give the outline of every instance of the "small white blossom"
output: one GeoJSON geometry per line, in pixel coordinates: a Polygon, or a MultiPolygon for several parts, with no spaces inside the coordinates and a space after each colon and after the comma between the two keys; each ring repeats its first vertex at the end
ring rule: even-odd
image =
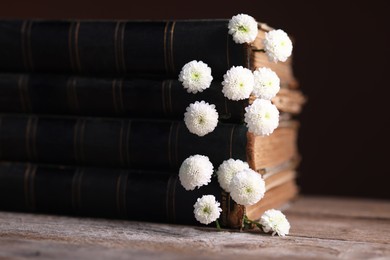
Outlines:
{"type": "Polygon", "coordinates": [[[254,78],[255,82],[254,87],[252,94],[259,98],[269,100],[276,96],[280,89],[280,80],[276,73],[270,69],[265,67],[261,67],[254,71],[254,78]]]}
{"type": "Polygon", "coordinates": [[[196,94],[197,92],[201,92],[206,89],[209,88],[213,78],[211,74],[211,69],[208,65],[201,61],[194,60],[184,65],[179,75],[179,79],[183,84],[184,88],[186,88],[188,93],[192,93],[196,94]]]}
{"type": "Polygon", "coordinates": [[[245,112],[244,119],[248,128],[248,131],[256,135],[263,136],[271,134],[278,127],[279,123],[279,112],[275,105],[270,102],[272,101],[260,99],[256,99],[251,105],[245,108],[245,112]]]}
{"type": "Polygon", "coordinates": [[[270,61],[275,62],[281,61],[283,62],[287,60],[288,58],[292,53],[292,51],[293,47],[292,42],[288,36],[283,30],[279,29],[277,30],[273,30],[265,34],[264,44],[265,48],[265,51],[270,61]]]}
{"type": "Polygon", "coordinates": [[[193,155],[184,160],[179,170],[179,178],[182,185],[186,190],[193,190],[197,187],[202,187],[200,186],[207,185],[211,181],[211,177],[213,173],[214,168],[208,157],[203,155],[193,155]]]}
{"type": "Polygon", "coordinates": [[[236,43],[240,44],[245,43],[249,43],[253,42],[256,38],[258,33],[258,25],[255,19],[252,17],[248,15],[244,14],[239,14],[234,16],[233,16],[229,22],[228,26],[229,32],[233,37],[233,39],[236,43]]]}
{"type": "Polygon", "coordinates": [[[227,160],[225,160],[219,167],[217,171],[218,180],[220,185],[226,192],[230,192],[230,184],[232,179],[235,175],[237,173],[241,171],[246,169],[250,169],[248,163],[242,161],[238,159],[237,160],[231,159],[227,160]]]}
{"type": "Polygon", "coordinates": [[[213,131],[216,127],[218,123],[218,114],[215,108],[215,105],[211,105],[203,101],[200,102],[196,101],[195,103],[191,103],[186,109],[184,116],[184,120],[185,124],[190,132],[199,136],[203,136],[213,131]]]}
{"type": "Polygon", "coordinates": [[[272,235],[273,237],[276,233],[279,236],[284,236],[288,234],[290,229],[290,224],[287,219],[285,215],[280,211],[279,210],[271,209],[272,210],[267,210],[262,216],[259,222],[262,226],[264,232],[268,233],[269,232],[273,232],[272,235]]]}
{"type": "Polygon", "coordinates": [[[222,209],[220,208],[220,204],[213,195],[205,195],[200,198],[198,198],[196,203],[194,205],[194,213],[196,220],[203,224],[209,224],[217,220],[220,216],[220,212],[222,212],[222,209]]]}
{"type": "Polygon", "coordinates": [[[246,169],[237,173],[232,179],[230,186],[231,193],[230,194],[233,200],[237,203],[244,206],[251,205],[255,204],[263,198],[265,191],[265,184],[263,179],[260,174],[250,169],[246,169]]]}
{"type": "Polygon", "coordinates": [[[223,75],[224,79],[222,83],[223,86],[222,91],[224,96],[231,100],[241,100],[249,98],[250,95],[253,90],[254,84],[254,77],[252,72],[248,69],[241,66],[236,66],[238,67],[233,66],[232,68],[228,70],[224,76],[223,75]]]}

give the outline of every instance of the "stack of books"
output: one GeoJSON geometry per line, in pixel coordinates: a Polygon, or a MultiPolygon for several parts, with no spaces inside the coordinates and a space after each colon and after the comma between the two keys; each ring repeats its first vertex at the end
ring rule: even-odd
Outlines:
{"type": "Polygon", "coordinates": [[[272,29],[259,22],[257,38],[252,44],[236,44],[228,33],[228,20],[129,21],[25,20],[0,21],[0,210],[7,210],[102,217],[184,224],[199,224],[194,217],[194,202],[204,194],[213,194],[221,204],[222,211],[220,221],[224,227],[240,227],[244,216],[257,220],[265,210],[280,207],[293,199],[298,193],[296,182],[296,168],[300,158],[297,143],[298,122],[294,118],[300,112],[305,99],[293,74],[291,57],[285,62],[271,62],[263,50],[264,34],[272,29]],[[280,111],[280,124],[269,136],[257,136],[250,132],[244,122],[245,107],[253,102],[253,97],[237,101],[227,99],[221,91],[223,76],[233,66],[242,66],[251,70],[265,66],[276,72],[280,79],[281,89],[272,101],[280,111]],[[265,182],[266,192],[263,199],[250,207],[236,204],[213,176],[210,184],[191,191],[184,190],[178,176],[179,168],[185,159],[194,154],[207,155],[216,170],[222,162],[231,158],[247,162],[251,168],[261,174],[265,182]],[[197,101],[204,101],[215,105],[219,116],[218,124],[214,131],[202,137],[190,132],[183,121],[187,106],[197,101]],[[182,66],[193,60],[204,61],[212,70],[213,80],[209,88],[196,94],[188,93],[178,78],[182,66]]]}

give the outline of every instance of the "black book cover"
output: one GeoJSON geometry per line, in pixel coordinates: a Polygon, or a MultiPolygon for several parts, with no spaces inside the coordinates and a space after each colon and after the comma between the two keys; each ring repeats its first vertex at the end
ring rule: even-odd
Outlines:
{"type": "Polygon", "coordinates": [[[242,122],[245,108],[248,104],[249,100],[233,101],[226,99],[222,92],[222,86],[220,82],[214,81],[208,89],[196,94],[188,93],[179,80],[166,80],[108,77],[104,78],[96,77],[85,77],[65,75],[37,74],[20,74],[0,73],[0,111],[4,113],[25,113],[92,116],[105,117],[152,118],[162,118],[182,120],[189,104],[202,100],[215,105],[219,115],[219,119],[226,122],[242,122]]]}
{"type": "Polygon", "coordinates": [[[189,132],[183,121],[109,118],[69,117],[47,116],[12,114],[0,114],[0,160],[19,161],[28,161],[44,163],[55,163],[79,165],[123,167],[141,168],[139,169],[177,170],[185,159],[191,155],[200,154],[208,156],[214,165],[218,165],[228,158],[247,160],[247,128],[242,124],[229,124],[219,123],[213,132],[201,137],[189,132]]]}
{"type": "Polygon", "coordinates": [[[113,218],[181,224],[200,225],[196,220],[193,213],[193,206],[197,199],[204,195],[214,195],[221,204],[222,211],[220,220],[222,225],[232,227],[239,227],[242,219],[243,213],[226,192],[221,189],[215,177],[211,183],[193,191],[186,191],[182,186],[176,172],[146,171],[121,169],[65,166],[23,163],[19,162],[0,162],[0,209],[2,210],[59,214],[113,218]]]}
{"type": "Polygon", "coordinates": [[[235,44],[228,32],[228,20],[133,21],[111,20],[106,21],[74,20],[2,20],[0,24],[0,71],[9,72],[23,71],[28,72],[57,72],[62,73],[122,75],[130,74],[143,75],[153,75],[163,77],[177,77],[184,64],[193,60],[201,60],[209,65],[212,69],[213,76],[220,79],[232,65],[250,67],[249,47],[245,44],[235,44]]]}

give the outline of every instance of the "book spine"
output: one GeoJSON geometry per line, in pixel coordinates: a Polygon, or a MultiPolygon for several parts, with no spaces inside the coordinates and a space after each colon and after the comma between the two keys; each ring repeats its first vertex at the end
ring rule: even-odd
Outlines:
{"type": "Polygon", "coordinates": [[[15,114],[0,114],[0,160],[19,161],[29,161],[47,163],[57,163],[81,165],[102,166],[163,169],[178,169],[183,161],[190,155],[199,154],[208,156],[213,164],[218,165],[228,158],[240,159],[246,161],[247,130],[244,125],[220,123],[213,132],[202,137],[190,133],[182,121],[145,120],[137,119],[90,118],[82,117],[50,117],[32,115],[28,116],[15,114]]]}
{"type": "Polygon", "coordinates": [[[241,44],[235,44],[228,32],[228,20],[178,21],[87,21],[71,20],[67,21],[39,20],[2,20],[0,24],[0,71],[57,72],[65,72],[83,74],[132,74],[147,75],[151,74],[166,77],[177,77],[183,65],[192,60],[201,60],[211,66],[214,78],[222,78],[223,75],[232,65],[250,67],[249,45],[241,44]]]}
{"type": "Polygon", "coordinates": [[[96,217],[104,217],[169,223],[199,225],[193,214],[193,205],[200,196],[208,194],[214,195],[220,203],[223,210],[220,220],[224,226],[233,227],[239,227],[244,212],[237,211],[237,205],[231,200],[229,195],[222,190],[215,179],[209,184],[193,191],[186,191],[181,185],[177,174],[166,172],[148,172],[124,169],[78,167],[10,162],[0,162],[0,209],[5,210],[77,215],[96,217]]]}
{"type": "Polygon", "coordinates": [[[222,92],[222,85],[218,82],[213,82],[209,88],[195,95],[187,92],[178,80],[129,79],[111,77],[107,78],[85,77],[43,74],[12,74],[2,73],[0,77],[0,111],[7,113],[31,113],[44,114],[98,116],[139,118],[166,118],[182,120],[187,106],[191,103],[202,100],[215,105],[219,115],[219,119],[229,122],[242,122],[244,113],[244,109],[248,104],[248,100],[232,101],[225,98],[222,92]]]}

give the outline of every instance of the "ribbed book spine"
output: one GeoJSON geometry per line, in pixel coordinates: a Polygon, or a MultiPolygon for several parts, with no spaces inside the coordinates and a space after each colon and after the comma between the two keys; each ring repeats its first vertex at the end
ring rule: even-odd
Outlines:
{"type": "Polygon", "coordinates": [[[243,212],[220,187],[215,179],[208,185],[192,191],[187,191],[181,186],[177,173],[156,171],[152,172],[118,169],[81,167],[20,163],[0,162],[0,209],[5,210],[39,212],[59,214],[80,215],[98,217],[120,218],[125,219],[183,224],[199,225],[193,214],[193,205],[200,196],[208,194],[213,194],[220,203],[223,210],[220,220],[224,226],[239,227],[243,216],[243,212]]]}
{"type": "Polygon", "coordinates": [[[213,82],[209,88],[195,95],[187,92],[178,80],[164,80],[119,78],[115,77],[105,78],[52,75],[48,74],[4,74],[0,75],[0,111],[12,113],[62,114],[74,115],[140,118],[164,118],[182,120],[189,104],[202,100],[215,105],[219,115],[219,119],[231,122],[242,122],[245,108],[248,104],[248,100],[232,101],[224,97],[221,83],[213,82]]]}
{"type": "Polygon", "coordinates": [[[2,20],[0,24],[0,71],[6,71],[51,72],[87,74],[120,74],[156,75],[164,77],[177,77],[183,65],[192,60],[201,60],[209,65],[213,70],[213,77],[220,78],[232,65],[250,67],[249,47],[244,44],[235,44],[228,32],[228,20],[166,21],[81,21],[77,20],[59,21],[29,20],[2,20]]]}
{"type": "Polygon", "coordinates": [[[220,123],[214,131],[204,137],[200,137],[189,132],[183,121],[146,120],[138,119],[124,119],[73,117],[59,117],[55,116],[49,117],[30,115],[31,116],[7,114],[0,116],[0,160],[25,161],[82,165],[122,167],[164,169],[178,169],[182,162],[190,155],[199,154],[208,156],[214,165],[219,165],[224,160],[231,158],[247,160],[247,128],[243,125],[220,123]]]}

